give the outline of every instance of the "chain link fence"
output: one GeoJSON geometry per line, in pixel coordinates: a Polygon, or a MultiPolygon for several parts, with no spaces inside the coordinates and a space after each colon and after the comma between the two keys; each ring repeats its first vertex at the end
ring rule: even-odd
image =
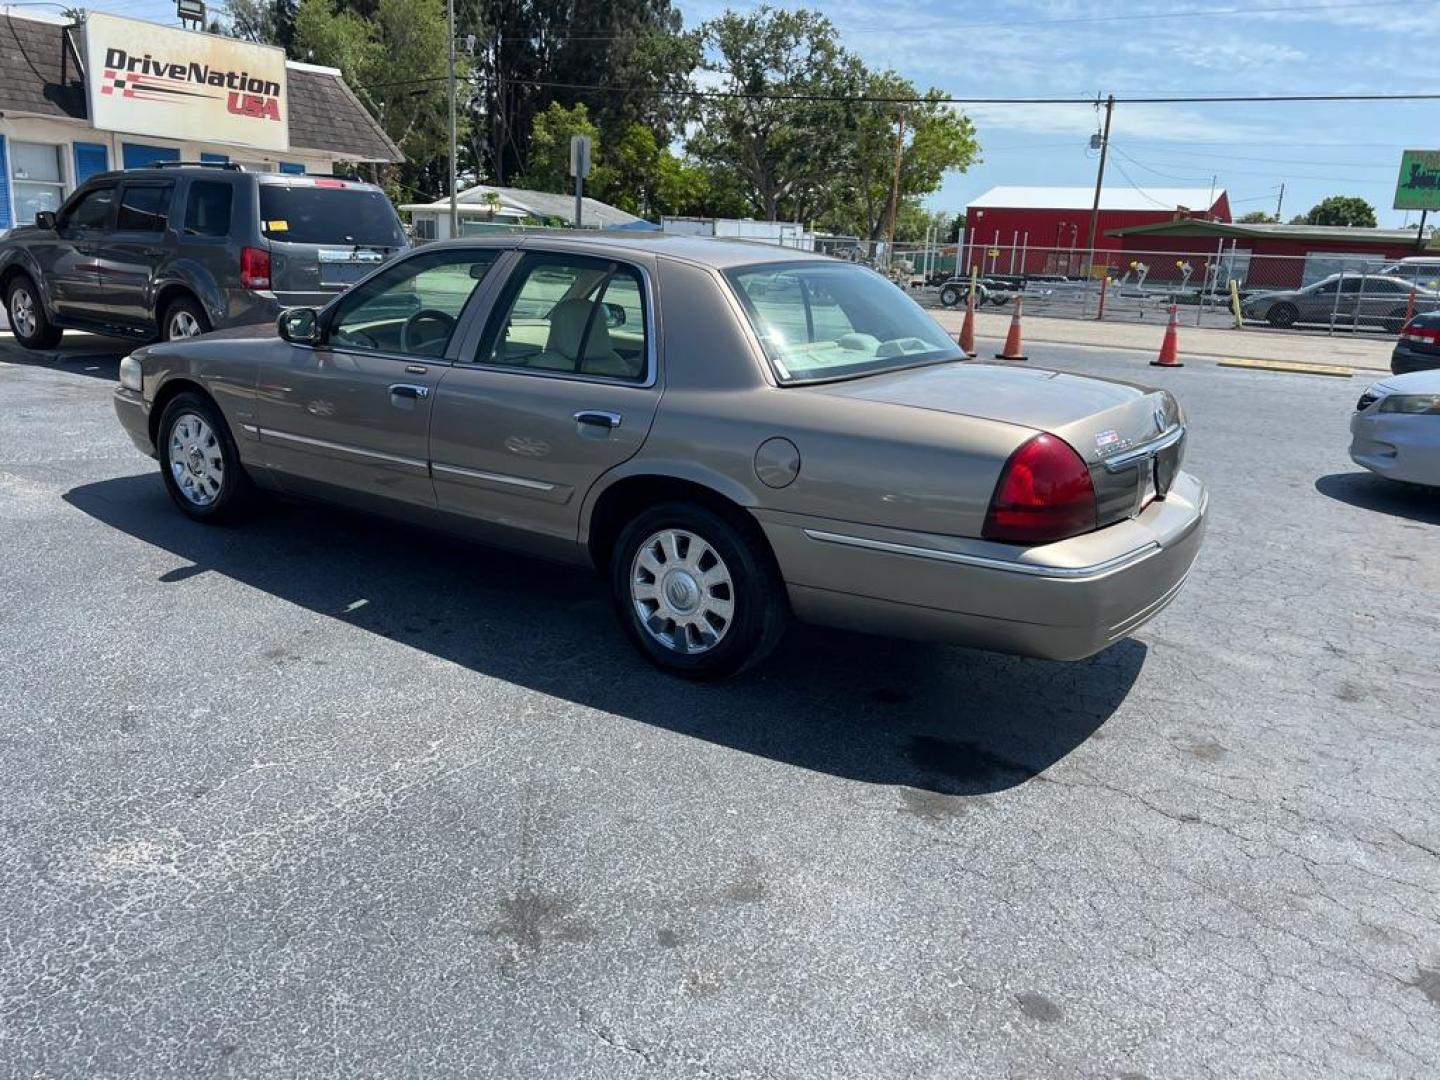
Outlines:
{"type": "Polygon", "coordinates": [[[1053,317],[1139,321],[1164,320],[1171,304],[1179,306],[1182,322],[1211,327],[1267,327],[1334,334],[1395,335],[1413,314],[1440,310],[1440,257],[1389,258],[1338,254],[1276,255],[1256,253],[1228,243],[1206,250],[1090,250],[1078,248],[988,247],[963,248],[959,245],[897,245],[888,257],[868,257],[863,245],[857,245],[856,259],[874,266],[926,304],[945,307],[964,306],[971,268],[976,272],[978,305],[1003,308],[1022,296],[1027,313],[1053,317]]]}

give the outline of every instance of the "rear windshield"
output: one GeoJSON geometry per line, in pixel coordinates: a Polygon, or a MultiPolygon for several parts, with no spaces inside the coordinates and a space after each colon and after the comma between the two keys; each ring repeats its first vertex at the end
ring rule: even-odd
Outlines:
{"type": "Polygon", "coordinates": [[[783,264],[731,270],[728,275],[781,382],[798,382],[850,377],[921,363],[961,357],[958,348],[941,327],[894,284],[868,268],[843,263],[783,264]]]}
{"type": "Polygon", "coordinates": [[[400,223],[391,203],[383,193],[372,189],[260,184],[261,227],[265,236],[275,241],[320,244],[350,244],[383,247],[398,247],[404,243],[400,223]]]}

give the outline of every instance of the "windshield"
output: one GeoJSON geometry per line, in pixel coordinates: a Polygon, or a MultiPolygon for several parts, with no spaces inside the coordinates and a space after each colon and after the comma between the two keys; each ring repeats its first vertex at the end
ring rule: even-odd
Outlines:
{"type": "Polygon", "coordinates": [[[870,269],[836,262],[807,264],[789,263],[747,268],[727,273],[781,382],[811,381],[862,375],[920,363],[961,357],[958,348],[941,327],[893,284],[870,269]]]}
{"type": "Polygon", "coordinates": [[[388,198],[379,190],[351,187],[292,186],[275,184],[260,184],[261,229],[268,239],[284,242],[323,244],[350,244],[390,248],[403,246],[403,237],[397,216],[388,198]]]}

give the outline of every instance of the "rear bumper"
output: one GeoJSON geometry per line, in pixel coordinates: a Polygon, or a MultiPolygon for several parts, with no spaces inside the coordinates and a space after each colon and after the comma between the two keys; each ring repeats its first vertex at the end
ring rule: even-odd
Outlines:
{"type": "Polygon", "coordinates": [[[1383,477],[1398,481],[1440,487],[1440,430],[1440,424],[1431,416],[1366,411],[1354,413],[1351,420],[1352,443],[1349,452],[1353,462],[1383,477]]]}
{"type": "Polygon", "coordinates": [[[338,291],[304,292],[277,292],[232,288],[223,291],[224,311],[211,313],[215,329],[262,324],[274,324],[282,310],[294,307],[322,308],[338,295],[338,291]]]}
{"type": "Polygon", "coordinates": [[[1417,371],[1440,368],[1440,351],[1433,350],[1423,351],[1413,348],[1407,342],[1399,342],[1392,354],[1391,365],[1392,374],[1405,374],[1417,371]]]}
{"type": "Polygon", "coordinates": [[[150,435],[149,422],[150,406],[139,393],[119,386],[113,394],[114,408],[121,425],[139,450],[148,456],[156,457],[156,450],[150,435]]]}
{"type": "Polygon", "coordinates": [[[1200,481],[1182,471],[1165,500],[1153,503],[1135,519],[1084,536],[1020,552],[1006,545],[831,522],[782,520],[778,515],[759,517],[777,555],[795,613],[803,620],[867,632],[956,643],[1008,653],[1063,660],[1083,659],[1122,639],[1163,610],[1182,588],[1202,542],[1208,498],[1200,481]]]}

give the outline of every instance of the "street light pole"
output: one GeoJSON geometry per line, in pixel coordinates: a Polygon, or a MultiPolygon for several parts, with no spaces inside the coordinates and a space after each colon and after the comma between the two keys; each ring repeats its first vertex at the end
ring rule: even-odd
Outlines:
{"type": "Polygon", "coordinates": [[[1107,96],[1105,107],[1105,117],[1100,145],[1100,152],[1095,190],[1090,219],[1087,245],[1090,253],[1090,266],[1093,268],[1095,246],[1097,238],[1098,219],[1110,134],[1115,99],[1113,94],[1107,96]]]}
{"type": "Polygon", "coordinates": [[[456,56],[456,37],[454,0],[447,0],[447,15],[449,38],[448,64],[449,124],[449,232],[452,239],[458,237],[457,176],[456,56]]]}

